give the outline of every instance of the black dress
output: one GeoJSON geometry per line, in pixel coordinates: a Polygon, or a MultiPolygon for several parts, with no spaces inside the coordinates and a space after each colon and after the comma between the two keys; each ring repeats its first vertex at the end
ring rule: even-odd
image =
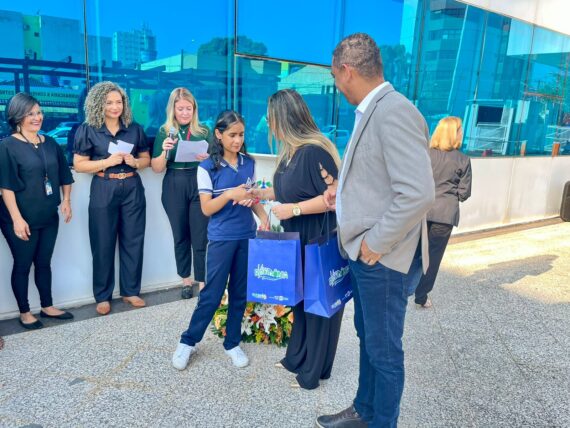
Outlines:
{"type": "MultiPolygon", "coordinates": [[[[319,379],[329,379],[337,348],[343,311],[339,311],[330,319],[304,312],[304,300],[293,308],[294,320],[292,333],[285,357],[281,362],[286,369],[297,374],[296,378],[302,388],[313,389],[319,387],[319,379]]],[[[321,174],[320,165],[335,179],[339,173],[332,157],[323,149],[314,145],[307,145],[298,149],[288,164],[279,164],[274,177],[274,188],[277,201],[283,203],[299,203],[323,194],[328,187],[321,174]]],[[[323,213],[297,216],[281,222],[285,231],[300,232],[302,258],[304,261],[304,246],[311,240],[318,237],[322,234],[325,216],[328,216],[328,225],[331,230],[336,226],[336,220],[333,214],[323,213]]]]}

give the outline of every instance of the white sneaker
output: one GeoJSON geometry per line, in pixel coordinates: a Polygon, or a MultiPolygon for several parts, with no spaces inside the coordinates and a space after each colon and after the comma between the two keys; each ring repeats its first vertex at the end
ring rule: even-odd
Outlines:
{"type": "Polygon", "coordinates": [[[191,346],[181,343],[179,343],[173,355],[172,359],[172,363],[175,368],[179,370],[184,370],[187,366],[191,355],[196,352],[195,346],[191,346]]]}
{"type": "Polygon", "coordinates": [[[230,350],[225,350],[225,352],[231,359],[234,366],[241,368],[245,367],[249,364],[249,360],[245,353],[243,351],[238,345],[230,350]]]}

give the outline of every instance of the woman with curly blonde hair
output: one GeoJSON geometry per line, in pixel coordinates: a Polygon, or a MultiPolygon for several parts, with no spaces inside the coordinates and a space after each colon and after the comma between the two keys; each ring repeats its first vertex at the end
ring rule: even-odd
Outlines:
{"type": "Polygon", "coordinates": [[[77,172],[93,174],[89,206],[89,232],[93,261],[93,289],[99,315],[107,315],[111,309],[110,303],[114,287],[114,270],[115,248],[118,238],[120,262],[120,293],[124,301],[135,307],[145,307],[145,301],[139,297],[141,284],[144,238],[146,218],[146,202],[142,182],[138,172],[150,165],[149,149],[143,128],[134,122],[127,94],[118,84],[108,81],[95,84],[87,95],[85,106],[85,121],[76,132],[74,146],[74,167],[77,172]]]}

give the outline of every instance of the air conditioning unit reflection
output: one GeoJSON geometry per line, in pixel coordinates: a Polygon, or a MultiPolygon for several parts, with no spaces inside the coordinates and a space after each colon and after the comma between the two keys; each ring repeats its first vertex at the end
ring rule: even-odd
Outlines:
{"type": "Polygon", "coordinates": [[[511,105],[510,101],[496,100],[476,100],[478,101],[467,105],[466,110],[464,124],[464,137],[465,151],[483,154],[489,156],[492,154],[507,154],[510,132],[515,110],[511,105]]]}

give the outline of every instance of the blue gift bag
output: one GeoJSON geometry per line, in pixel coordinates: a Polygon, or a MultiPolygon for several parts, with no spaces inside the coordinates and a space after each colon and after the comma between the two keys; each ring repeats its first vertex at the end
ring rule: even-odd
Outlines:
{"type": "Polygon", "coordinates": [[[337,243],[337,234],[333,233],[318,241],[305,246],[304,301],[304,308],[306,312],[330,318],[344,306],[352,297],[353,292],[349,272],[348,261],[342,258],[337,243]]]}
{"type": "Polygon", "coordinates": [[[256,238],[249,240],[247,294],[248,301],[293,306],[303,300],[303,283],[301,257],[301,251],[299,233],[295,232],[266,232],[258,231],[256,238]]]}

